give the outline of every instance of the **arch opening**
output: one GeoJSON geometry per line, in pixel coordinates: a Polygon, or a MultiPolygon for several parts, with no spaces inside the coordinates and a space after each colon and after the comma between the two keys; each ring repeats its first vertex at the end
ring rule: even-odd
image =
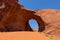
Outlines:
{"type": "Polygon", "coordinates": [[[39,26],[37,21],[35,19],[31,19],[28,21],[29,25],[33,30],[38,31],[39,26]]]}

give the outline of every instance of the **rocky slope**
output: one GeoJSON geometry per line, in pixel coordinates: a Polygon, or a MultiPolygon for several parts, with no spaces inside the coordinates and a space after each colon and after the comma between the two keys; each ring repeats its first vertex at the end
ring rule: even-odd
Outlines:
{"type": "Polygon", "coordinates": [[[42,19],[45,23],[45,28],[44,32],[48,34],[54,35],[58,37],[60,37],[60,10],[50,9],[43,9],[41,10],[35,10],[36,13],[34,13],[42,18],[42,19]]]}

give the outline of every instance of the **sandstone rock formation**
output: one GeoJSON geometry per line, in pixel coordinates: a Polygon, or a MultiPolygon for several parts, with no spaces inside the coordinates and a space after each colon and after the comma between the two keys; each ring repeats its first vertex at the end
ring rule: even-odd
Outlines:
{"type": "Polygon", "coordinates": [[[54,35],[60,38],[60,10],[50,9],[43,9],[41,10],[35,10],[36,13],[35,14],[41,17],[45,23],[45,28],[44,32],[48,34],[54,35]]]}
{"type": "Polygon", "coordinates": [[[38,21],[39,26],[39,30],[38,31],[42,32],[45,28],[44,22],[43,21],[40,16],[35,15],[35,12],[30,10],[25,9],[24,6],[23,6],[19,4],[18,5],[18,0],[0,0],[0,16],[1,14],[0,18],[1,16],[0,23],[0,31],[33,31],[29,24],[28,25],[28,21],[31,19],[34,19],[38,21]]]}

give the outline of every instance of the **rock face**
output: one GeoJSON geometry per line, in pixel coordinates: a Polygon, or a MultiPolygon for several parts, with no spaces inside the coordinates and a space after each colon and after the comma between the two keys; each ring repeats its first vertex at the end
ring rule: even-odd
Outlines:
{"type": "Polygon", "coordinates": [[[60,10],[48,9],[45,9],[41,10],[34,10],[37,12],[35,14],[41,17],[45,23],[45,28],[44,32],[48,34],[54,35],[58,37],[60,37],[60,10]]]}
{"type": "Polygon", "coordinates": [[[28,25],[28,21],[31,19],[34,19],[38,21],[39,26],[39,30],[38,31],[42,32],[45,28],[44,22],[43,21],[40,16],[35,15],[35,12],[30,10],[25,9],[22,5],[18,4],[18,0],[0,0],[0,16],[1,14],[0,18],[1,16],[0,23],[0,31],[33,31],[29,24],[28,25]]]}

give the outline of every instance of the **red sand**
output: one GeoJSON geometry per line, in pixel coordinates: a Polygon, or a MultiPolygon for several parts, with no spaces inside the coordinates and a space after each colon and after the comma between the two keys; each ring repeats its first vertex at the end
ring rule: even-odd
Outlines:
{"type": "Polygon", "coordinates": [[[0,40],[51,40],[51,38],[50,38],[44,34],[39,32],[0,32],[0,40]]]}

